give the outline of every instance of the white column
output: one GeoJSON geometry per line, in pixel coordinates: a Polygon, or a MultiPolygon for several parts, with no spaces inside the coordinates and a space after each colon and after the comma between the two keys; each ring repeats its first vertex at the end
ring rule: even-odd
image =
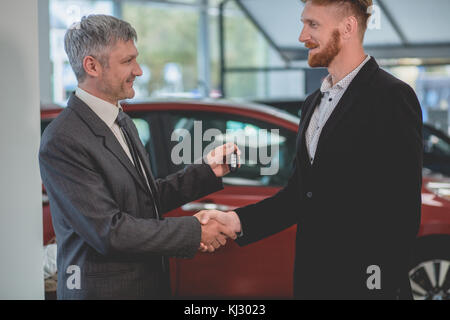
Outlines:
{"type": "Polygon", "coordinates": [[[33,0],[1,1],[0,8],[0,68],[1,72],[0,83],[0,161],[0,299],[44,299],[43,267],[42,210],[41,185],[38,163],[38,152],[40,137],[39,91],[38,18],[38,0],[33,0]]]}
{"type": "Polygon", "coordinates": [[[39,48],[39,68],[40,90],[40,100],[42,104],[48,104],[52,103],[51,74],[50,49],[50,25],[49,4],[49,0],[36,0],[38,3],[39,48]]]}

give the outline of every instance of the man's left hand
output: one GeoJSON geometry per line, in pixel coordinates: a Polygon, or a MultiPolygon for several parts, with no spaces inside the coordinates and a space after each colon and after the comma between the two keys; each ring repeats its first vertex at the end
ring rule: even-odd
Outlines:
{"type": "Polygon", "coordinates": [[[226,163],[232,153],[236,151],[237,155],[237,159],[238,167],[240,167],[240,156],[241,152],[236,144],[230,142],[216,148],[209,153],[206,157],[206,161],[210,166],[213,171],[217,177],[222,177],[230,172],[228,164],[226,163]]]}

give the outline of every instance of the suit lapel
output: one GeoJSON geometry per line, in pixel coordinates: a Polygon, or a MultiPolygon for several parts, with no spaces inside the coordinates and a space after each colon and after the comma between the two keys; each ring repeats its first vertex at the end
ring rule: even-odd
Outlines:
{"type": "Polygon", "coordinates": [[[104,138],[104,145],[120,162],[129,172],[133,177],[139,186],[146,192],[148,188],[143,183],[139,177],[136,169],[110,129],[85,103],[73,94],[69,99],[68,103],[68,107],[77,113],[78,116],[90,127],[94,134],[104,138]]]}
{"type": "MultiPolygon", "coordinates": [[[[137,150],[139,158],[140,158],[146,174],[152,196],[158,203],[158,208],[160,208],[160,205],[158,201],[159,197],[155,195],[157,195],[158,190],[156,186],[154,178],[151,171],[150,164],[145,148],[142,143],[136,143],[137,150]]],[[[126,119],[129,128],[132,128],[131,132],[132,136],[131,138],[135,141],[141,142],[139,136],[132,119],[127,116],[126,119]]]]}
{"type": "Polygon", "coordinates": [[[335,108],[329,118],[322,130],[319,139],[316,151],[315,159],[320,155],[321,147],[326,140],[331,136],[331,134],[339,123],[348,112],[356,103],[360,97],[368,88],[367,84],[374,72],[380,68],[373,57],[363,66],[363,67],[356,76],[351,83],[335,108]]]}

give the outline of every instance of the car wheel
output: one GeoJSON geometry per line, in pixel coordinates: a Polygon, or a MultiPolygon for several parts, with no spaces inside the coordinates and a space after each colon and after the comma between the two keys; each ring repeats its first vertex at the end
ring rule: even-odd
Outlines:
{"type": "Polygon", "coordinates": [[[414,251],[413,267],[409,270],[409,275],[413,296],[415,300],[450,300],[450,237],[446,236],[434,236],[423,238],[418,240],[414,251]]]}

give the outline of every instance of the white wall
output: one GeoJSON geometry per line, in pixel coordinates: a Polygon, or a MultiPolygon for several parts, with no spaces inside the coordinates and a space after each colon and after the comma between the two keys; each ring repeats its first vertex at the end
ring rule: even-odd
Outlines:
{"type": "Polygon", "coordinates": [[[44,289],[42,260],[43,256],[42,233],[42,211],[41,186],[38,163],[38,153],[40,134],[38,54],[38,13],[37,0],[16,0],[12,1],[1,1],[0,6],[0,161],[0,299],[44,299],[44,289]]]}
{"type": "Polygon", "coordinates": [[[52,103],[51,74],[50,49],[50,23],[49,4],[49,0],[36,0],[39,4],[38,8],[39,42],[39,69],[40,91],[40,102],[43,104],[48,104],[52,103]]]}

